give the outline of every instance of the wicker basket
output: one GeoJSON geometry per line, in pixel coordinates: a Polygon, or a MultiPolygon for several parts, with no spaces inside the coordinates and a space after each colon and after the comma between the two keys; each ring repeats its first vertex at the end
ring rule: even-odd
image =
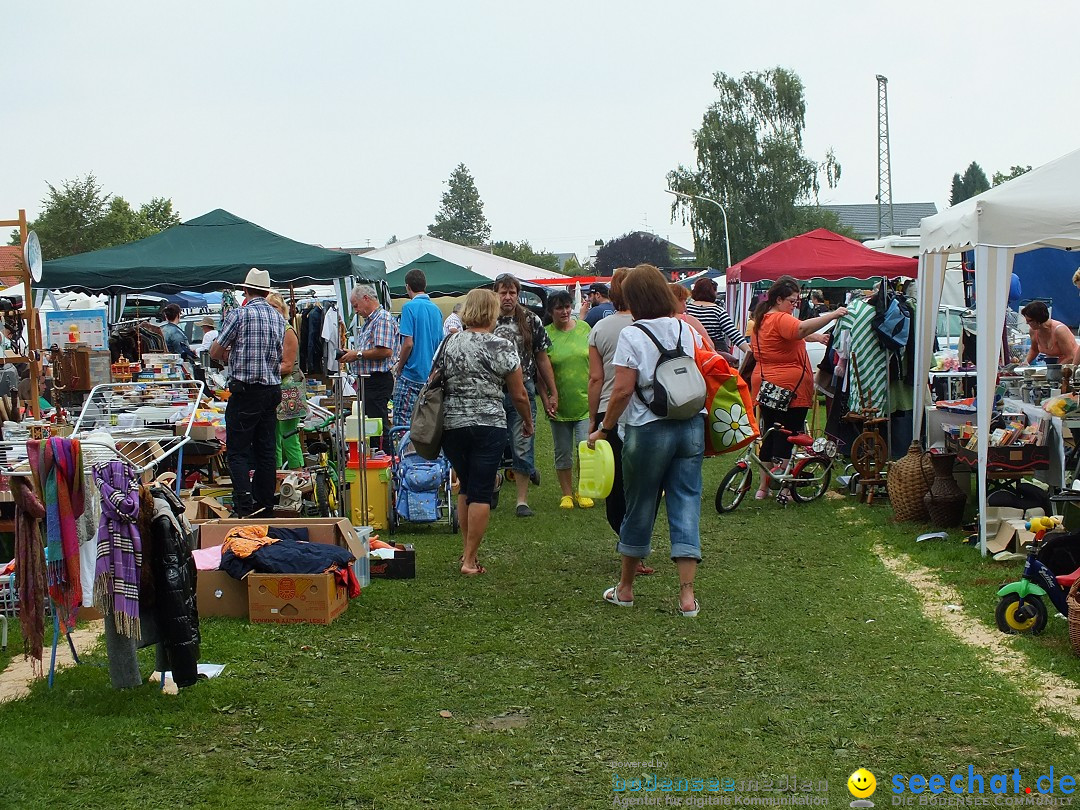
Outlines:
{"type": "Polygon", "coordinates": [[[932,464],[929,455],[923,452],[920,444],[916,441],[911,444],[906,455],[890,465],[886,482],[887,492],[894,511],[895,520],[903,522],[911,521],[928,522],[929,515],[924,499],[934,477],[932,464]]]}
{"type": "Polygon", "coordinates": [[[1080,586],[1080,579],[1071,586],[1067,597],[1069,638],[1073,653],[1080,657],[1080,586]]]}

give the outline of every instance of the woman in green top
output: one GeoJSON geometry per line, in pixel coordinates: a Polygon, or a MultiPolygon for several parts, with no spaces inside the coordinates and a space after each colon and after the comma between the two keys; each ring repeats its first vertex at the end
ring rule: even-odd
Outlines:
{"type": "Polygon", "coordinates": [[[588,393],[589,357],[588,336],[591,328],[583,321],[572,319],[572,298],[568,292],[557,292],[548,299],[548,306],[553,322],[545,328],[552,344],[548,351],[558,396],[556,410],[548,412],[553,436],[555,467],[562,494],[559,508],[572,509],[575,503],[582,508],[591,508],[594,500],[574,493],[572,474],[578,444],[587,439],[589,423],[588,393]]]}

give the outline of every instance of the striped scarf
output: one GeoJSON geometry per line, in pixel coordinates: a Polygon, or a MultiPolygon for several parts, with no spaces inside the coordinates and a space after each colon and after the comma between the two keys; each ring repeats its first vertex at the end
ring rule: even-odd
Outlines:
{"type": "Polygon", "coordinates": [[[106,615],[112,614],[116,630],[122,635],[136,639],[141,639],[139,603],[139,583],[142,566],[142,544],[137,522],[140,511],[140,491],[138,477],[133,467],[126,462],[110,461],[93,465],[93,476],[101,495],[101,522],[99,526],[94,586],[94,604],[106,615]]]}
{"type": "Polygon", "coordinates": [[[80,441],[57,437],[42,441],[27,441],[28,457],[37,491],[42,494],[46,513],[46,562],[49,593],[57,611],[61,632],[68,633],[74,630],[82,599],[77,522],[84,510],[83,474],[80,441]]]}
{"type": "Polygon", "coordinates": [[[36,495],[29,481],[21,477],[11,477],[11,488],[16,510],[15,555],[16,591],[19,597],[19,622],[24,645],[24,655],[31,657],[33,670],[36,675],[41,675],[44,632],[44,597],[47,590],[44,549],[40,522],[46,515],[44,506],[36,495]]]}

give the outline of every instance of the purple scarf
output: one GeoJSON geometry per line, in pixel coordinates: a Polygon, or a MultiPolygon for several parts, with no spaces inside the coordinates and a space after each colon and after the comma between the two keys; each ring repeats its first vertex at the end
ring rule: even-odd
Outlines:
{"type": "Polygon", "coordinates": [[[100,489],[102,513],[98,536],[94,589],[94,604],[107,615],[112,614],[117,632],[125,636],[137,639],[141,637],[139,605],[139,583],[142,564],[142,544],[137,524],[140,503],[139,482],[133,467],[126,462],[112,461],[93,465],[93,475],[100,489]]]}

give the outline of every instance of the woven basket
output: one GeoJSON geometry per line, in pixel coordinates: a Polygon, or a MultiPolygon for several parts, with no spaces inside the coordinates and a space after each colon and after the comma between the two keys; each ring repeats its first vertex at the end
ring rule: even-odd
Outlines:
{"type": "Polygon", "coordinates": [[[1080,586],[1080,579],[1071,586],[1067,597],[1068,615],[1068,625],[1070,643],[1075,655],[1080,656],[1080,586]]]}
{"type": "Polygon", "coordinates": [[[903,522],[911,521],[928,522],[929,515],[924,499],[934,477],[932,464],[929,455],[923,452],[920,444],[916,441],[911,444],[906,455],[890,465],[886,482],[887,492],[894,511],[895,520],[903,522]]]}

